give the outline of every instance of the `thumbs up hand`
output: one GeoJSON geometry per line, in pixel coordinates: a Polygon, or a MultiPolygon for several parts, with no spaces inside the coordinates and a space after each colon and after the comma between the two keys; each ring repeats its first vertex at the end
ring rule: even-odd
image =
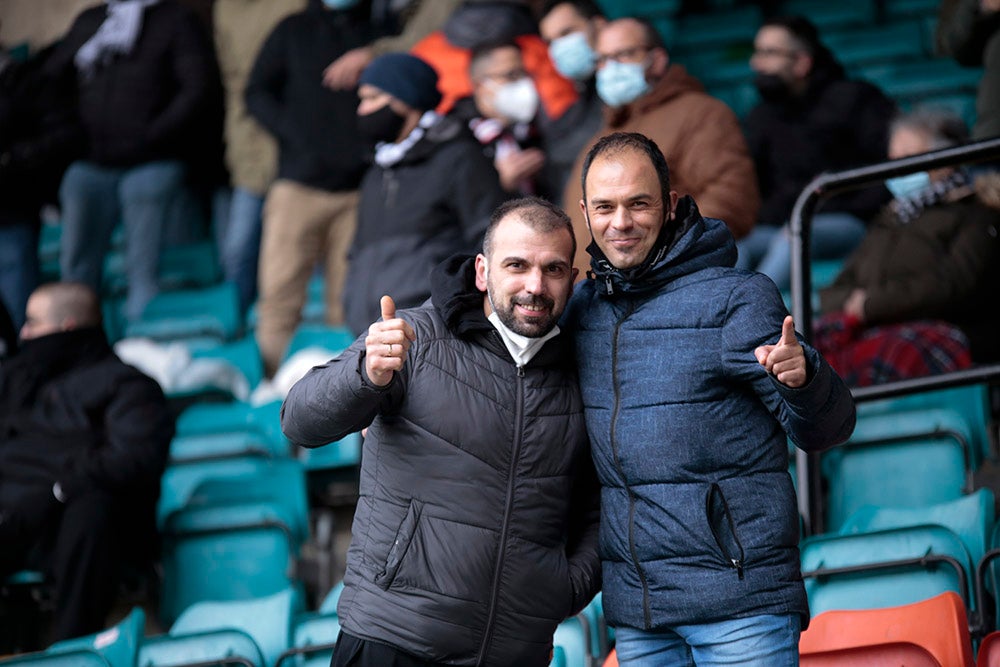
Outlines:
{"type": "Polygon", "coordinates": [[[365,341],[366,350],[365,369],[370,381],[377,386],[387,386],[392,379],[394,372],[402,368],[411,344],[415,339],[415,334],[412,328],[405,320],[396,317],[395,303],[389,295],[381,297],[380,304],[382,319],[370,325],[365,341]]]}
{"type": "Polygon", "coordinates": [[[807,371],[804,351],[795,334],[793,317],[787,315],[783,322],[781,339],[774,345],[764,345],[755,349],[754,354],[760,364],[780,382],[791,388],[797,388],[802,386],[806,383],[807,371]]]}

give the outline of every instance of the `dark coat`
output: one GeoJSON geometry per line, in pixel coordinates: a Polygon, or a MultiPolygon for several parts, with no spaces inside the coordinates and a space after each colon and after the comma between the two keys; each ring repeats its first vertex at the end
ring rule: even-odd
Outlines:
{"type": "MultiPolygon", "coordinates": [[[[825,171],[836,171],[887,160],[889,124],[896,111],[895,103],[874,86],[865,82],[847,80],[839,65],[833,64],[813,71],[807,92],[801,97],[781,103],[763,101],[750,111],[744,121],[747,142],[754,161],[762,202],[758,219],[761,224],[781,225],[788,221],[796,198],[814,177],[825,171]]],[[[885,187],[878,185],[837,196],[823,203],[821,212],[847,212],[867,221],[889,197],[885,187]]]]}
{"type": "Polygon", "coordinates": [[[1000,300],[997,295],[997,286],[1000,282],[1000,211],[986,205],[973,194],[959,200],[929,207],[910,223],[901,223],[889,206],[876,218],[864,240],[848,259],[832,285],[819,293],[823,313],[841,310],[854,289],[866,289],[865,322],[873,326],[899,323],[920,319],[942,320],[959,327],[969,336],[973,359],[980,362],[1000,361],[1000,300]]]}
{"type": "Polygon", "coordinates": [[[800,572],[798,510],[789,470],[788,438],[805,450],[819,450],[845,441],[854,429],[855,411],[849,390],[815,350],[804,344],[809,382],[796,390],[780,383],[754,358],[755,347],[777,343],[787,311],[773,282],[761,274],[734,269],[736,246],[723,221],[701,217],[689,196],[677,203],[680,230],[672,242],[661,242],[645,266],[627,275],[595,261],[596,278],[580,282],[567,310],[566,324],[575,334],[581,388],[594,457],[602,487],[601,546],[604,612],[610,625],[650,630],[764,614],[800,614],[805,628],[809,612],[800,572]]]}
{"type": "Polygon", "coordinates": [[[403,368],[384,389],[370,385],[364,374],[364,336],[333,361],[310,371],[290,392],[282,408],[282,429],[293,442],[316,447],[368,426],[361,463],[360,498],[354,520],[345,584],[338,609],[344,631],[364,639],[389,644],[432,663],[521,667],[548,666],[556,624],[586,605],[599,588],[599,561],[596,550],[597,490],[572,358],[562,335],[552,338],[526,366],[518,368],[483,312],[483,294],[475,289],[472,257],[455,260],[437,272],[433,304],[397,313],[413,326],[416,335],[403,368]]]}
{"type": "Polygon", "coordinates": [[[357,335],[380,316],[379,301],[382,295],[391,295],[399,308],[416,307],[431,295],[430,271],[439,263],[456,252],[478,253],[492,212],[506,198],[495,169],[474,137],[457,120],[446,118],[428,130],[422,139],[410,149],[400,163],[388,168],[373,165],[365,175],[361,188],[357,230],[349,254],[349,264],[343,300],[346,324],[357,335]]]}
{"type": "Polygon", "coordinates": [[[150,532],[154,527],[154,510],[175,424],[158,383],[120,360],[112,351],[100,329],[94,328],[52,334],[25,342],[16,356],[0,365],[0,508],[16,506],[20,498],[36,496],[39,489],[48,490],[58,481],[68,502],[90,489],[100,489],[122,499],[124,504],[142,505],[150,532]]]}
{"type": "Polygon", "coordinates": [[[356,131],[356,112],[359,101],[355,90],[333,91],[322,85],[323,69],[346,52],[367,43],[368,32],[350,11],[327,11],[318,0],[311,0],[308,8],[281,21],[263,43],[248,80],[246,90],[246,105],[250,114],[275,137],[279,145],[278,179],[287,179],[310,187],[336,192],[356,189],[365,170],[364,156],[366,148],[356,131]]]}
{"type": "MultiPolygon", "coordinates": [[[[77,81],[80,114],[89,142],[88,159],[103,166],[130,167],[156,160],[183,160],[192,165],[204,160],[206,151],[211,150],[214,160],[219,161],[217,136],[212,144],[206,144],[207,130],[220,131],[221,86],[209,35],[195,13],[172,0],[164,0],[144,10],[142,31],[132,53],[96,68],[91,75],[79,74],[77,81]]],[[[72,68],[75,54],[96,32],[105,19],[107,6],[103,4],[81,12],[45,67],[52,73],[63,73],[72,68]]]]}

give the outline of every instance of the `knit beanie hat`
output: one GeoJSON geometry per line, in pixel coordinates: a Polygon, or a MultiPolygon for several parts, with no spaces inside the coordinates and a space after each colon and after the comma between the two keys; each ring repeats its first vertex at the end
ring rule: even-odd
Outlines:
{"type": "Polygon", "coordinates": [[[423,60],[407,53],[387,53],[376,58],[364,69],[360,77],[359,83],[372,85],[389,94],[417,110],[426,111],[436,108],[443,97],[437,88],[438,77],[436,71],[423,60]]]}

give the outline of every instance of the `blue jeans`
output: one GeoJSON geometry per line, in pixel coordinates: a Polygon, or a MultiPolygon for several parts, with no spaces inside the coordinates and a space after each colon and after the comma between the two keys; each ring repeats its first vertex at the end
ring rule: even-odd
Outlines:
{"type": "Polygon", "coordinates": [[[242,188],[237,187],[232,192],[224,220],[217,232],[220,264],[222,268],[224,279],[236,285],[242,310],[245,311],[254,301],[257,291],[257,271],[262,232],[262,213],[264,197],[242,188]]]}
{"type": "Polygon", "coordinates": [[[39,282],[38,236],[38,221],[26,220],[22,222],[0,226],[0,297],[18,331],[23,326],[25,318],[25,309],[28,298],[39,282]]]}
{"type": "Polygon", "coordinates": [[[147,304],[158,292],[158,270],[165,225],[170,215],[172,204],[182,191],[185,171],[183,164],[177,161],[161,161],[145,163],[131,168],[110,168],[83,161],[76,161],[68,168],[60,187],[63,228],[60,251],[61,279],[86,283],[100,294],[104,259],[109,247],[112,233],[120,218],[125,230],[125,248],[128,289],[125,306],[125,316],[132,320],[138,319],[147,304]]]}
{"type": "MultiPolygon", "coordinates": [[[[787,225],[780,228],[772,226],[761,225],[754,228],[748,236],[738,241],[739,256],[736,266],[740,268],[754,269],[769,276],[781,290],[790,290],[791,258],[791,247],[787,225]]],[[[847,213],[821,213],[813,217],[811,229],[810,253],[811,259],[843,259],[860,243],[866,232],[865,222],[855,216],[847,213]]]]}
{"type": "Polygon", "coordinates": [[[615,633],[617,656],[621,667],[711,667],[719,665],[738,665],[742,667],[793,667],[799,664],[798,646],[801,620],[797,614],[782,615],[762,615],[710,623],[677,626],[670,630],[650,632],[625,627],[617,628],[615,633]]]}

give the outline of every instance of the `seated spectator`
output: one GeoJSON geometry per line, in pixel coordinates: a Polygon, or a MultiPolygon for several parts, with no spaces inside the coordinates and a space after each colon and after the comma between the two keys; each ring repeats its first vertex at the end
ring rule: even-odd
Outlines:
{"type": "MultiPolygon", "coordinates": [[[[323,84],[332,89],[350,89],[356,87],[361,73],[375,57],[387,53],[408,51],[420,40],[443,25],[462,0],[406,0],[406,2],[379,3],[384,13],[393,14],[391,22],[403,26],[399,34],[387,35],[374,40],[368,44],[352,49],[338,58],[325,69],[323,75],[323,84]],[[402,3],[402,8],[396,9],[402,3]]],[[[331,0],[344,5],[356,5],[358,0],[331,0]]],[[[375,9],[373,2],[373,14],[375,9]]]]}
{"type": "Polygon", "coordinates": [[[524,68],[519,47],[513,42],[486,46],[473,51],[470,63],[470,77],[473,83],[473,95],[456,101],[452,114],[467,125],[484,148],[484,154],[493,161],[505,191],[513,195],[538,195],[547,197],[551,194],[546,186],[543,171],[546,161],[535,121],[539,113],[539,96],[534,83],[524,68]]]}
{"type": "MultiPolygon", "coordinates": [[[[877,218],[832,285],[819,293],[823,315],[816,325],[815,345],[849,385],[863,386],[962,369],[974,362],[1000,362],[1000,304],[996,289],[1000,276],[1000,190],[988,191],[983,176],[974,186],[964,168],[942,168],[891,179],[885,183],[895,197],[877,218]]],[[[888,156],[894,159],[956,145],[968,139],[963,121],[947,112],[919,110],[893,121],[888,156]]]]}
{"type": "MultiPolygon", "coordinates": [[[[841,65],[820,39],[816,27],[805,18],[792,16],[770,19],[758,30],[750,63],[761,100],[744,119],[747,138],[756,169],[762,201],[758,222],[750,234],[738,242],[738,267],[760,271],[773,279],[780,289],[790,289],[790,243],[786,224],[798,196],[814,177],[825,171],[835,171],[885,160],[889,125],[896,105],[876,87],[866,82],[848,80],[841,65]]],[[[828,199],[811,222],[811,253],[815,259],[840,259],[847,256],[865,234],[866,224],[888,197],[881,184],[828,199]]]]}
{"type": "Polygon", "coordinates": [[[379,303],[382,295],[390,294],[399,308],[419,307],[431,294],[431,272],[434,266],[455,253],[479,248],[493,210],[506,198],[496,171],[467,127],[453,117],[443,117],[434,111],[441,99],[435,71],[425,62],[410,54],[387,54],[375,59],[362,73],[359,90],[358,131],[376,144],[375,162],[366,172],[361,187],[357,231],[350,251],[344,303],[346,324],[357,336],[380,316],[379,303]]]}
{"type": "Polygon", "coordinates": [[[547,117],[557,119],[578,99],[573,84],[558,73],[551,62],[546,45],[539,36],[537,25],[526,0],[464,0],[449,18],[441,30],[434,31],[415,45],[410,51],[432,66],[438,72],[442,100],[436,111],[447,114],[457,100],[472,94],[474,86],[468,74],[472,51],[485,46],[514,41],[520,48],[525,69],[537,86],[541,108],[547,117]]]}
{"type": "Polygon", "coordinates": [[[323,267],[325,318],[329,325],[343,324],[342,302],[348,250],[357,224],[358,187],[365,168],[365,145],[358,135],[355,112],[359,100],[355,90],[332,90],[324,86],[320,75],[324,67],[342,55],[368,42],[368,31],[358,8],[328,6],[316,0],[302,11],[284,18],[266,39],[253,66],[246,88],[247,110],[278,142],[278,173],[265,198],[259,265],[258,323],[255,334],[262,355],[267,377],[272,377],[284,356],[289,342],[300,321],[309,281],[320,261],[323,267]]]}
{"type": "Polygon", "coordinates": [[[157,294],[159,257],[171,215],[171,206],[184,197],[186,176],[204,167],[204,127],[217,123],[213,105],[218,102],[218,74],[210,39],[196,14],[174,0],[121,0],[86,9],[80,14],[47,63],[47,69],[57,73],[73,67],[76,71],[80,113],[90,148],[85,159],[74,162],[64,176],[60,190],[63,229],[60,256],[62,280],[82,282],[100,293],[104,260],[113,231],[120,219],[124,226],[128,290],[124,313],[130,320],[139,318],[148,302],[157,294]]]}
{"type": "Polygon", "coordinates": [[[42,570],[54,580],[56,596],[54,634],[56,641],[101,630],[115,600],[124,562],[147,562],[156,555],[155,509],[174,425],[164,394],[153,380],[120,361],[110,347],[101,328],[101,312],[97,296],[89,287],[78,283],[50,283],[35,290],[29,298],[26,323],[20,332],[23,344],[16,356],[0,365],[0,548],[0,579],[24,567],[42,570]]]}
{"type": "MultiPolygon", "coordinates": [[[[666,155],[672,184],[679,195],[691,195],[698,203],[700,212],[705,216],[723,220],[735,237],[746,235],[756,218],[759,201],[753,166],[737,117],[724,102],[707,94],[702,84],[687,73],[683,66],[671,63],[670,57],[656,29],[646,21],[633,18],[624,18],[610,22],[598,33],[596,89],[607,108],[603,124],[590,143],[614,132],[638,132],[652,139],[666,155]]],[[[581,177],[586,150],[578,156],[563,195],[563,207],[572,217],[577,237],[585,247],[591,234],[581,208],[582,192],[581,177]]],[[[579,252],[574,263],[583,277],[589,268],[589,255],[579,252]]]]}
{"type": "Polygon", "coordinates": [[[953,57],[959,64],[969,67],[983,67],[983,72],[976,95],[976,119],[971,135],[977,140],[1000,136],[1000,0],[944,0],[940,4],[936,29],[936,48],[939,53],[953,57]]]}
{"type": "Polygon", "coordinates": [[[607,22],[598,5],[592,0],[548,0],[541,11],[539,25],[541,36],[548,45],[550,58],[558,71],[575,85],[579,98],[565,113],[540,128],[549,169],[553,174],[555,192],[562,193],[577,157],[601,125],[603,118],[603,104],[595,89],[596,53],[594,49],[598,32],[607,22]]]}

